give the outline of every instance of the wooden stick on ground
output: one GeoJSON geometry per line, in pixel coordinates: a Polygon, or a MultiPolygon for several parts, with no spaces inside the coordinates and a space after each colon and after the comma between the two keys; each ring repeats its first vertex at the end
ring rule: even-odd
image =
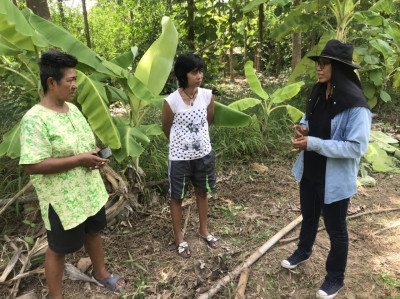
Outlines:
{"type": "Polygon", "coordinates": [[[300,215],[288,225],[281,230],[271,238],[255,252],[242,264],[237,267],[231,272],[227,275],[221,279],[211,288],[205,293],[199,295],[197,299],[205,299],[210,297],[217,293],[219,289],[226,285],[229,281],[233,280],[237,276],[245,269],[252,265],[255,262],[271,247],[281,238],[299,224],[302,220],[302,216],[300,215]]]}
{"type": "Polygon", "coordinates": [[[391,226],[380,229],[371,233],[373,235],[375,235],[387,230],[400,226],[400,223],[396,223],[392,225],[391,226]]]}
{"type": "Polygon", "coordinates": [[[29,181],[27,185],[25,185],[23,189],[22,189],[9,201],[8,202],[0,211],[0,215],[13,203],[23,194],[30,189],[33,185],[31,181],[29,181]]]}
{"type": "MultiPolygon", "coordinates": [[[[388,208],[390,209],[374,210],[365,212],[347,217],[347,219],[353,219],[366,215],[370,214],[374,214],[386,212],[396,211],[400,210],[400,208],[388,208]]],[[[298,239],[299,237],[300,236],[296,236],[290,238],[282,239],[278,242],[283,243],[294,241],[298,239]]],[[[321,227],[317,230],[320,231],[325,229],[325,227],[321,227]]],[[[376,232],[372,234],[376,234],[378,232],[376,232]]]]}
{"type": "Polygon", "coordinates": [[[236,292],[236,294],[235,299],[245,299],[245,290],[247,283],[250,271],[249,268],[245,268],[241,274],[236,292]]]}

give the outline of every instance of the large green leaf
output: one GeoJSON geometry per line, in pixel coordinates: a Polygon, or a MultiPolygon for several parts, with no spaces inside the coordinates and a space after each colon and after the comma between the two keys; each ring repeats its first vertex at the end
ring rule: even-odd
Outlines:
{"type": "Polygon", "coordinates": [[[111,60],[111,62],[115,64],[124,69],[126,69],[131,66],[132,66],[134,60],[138,53],[138,47],[134,46],[136,47],[131,47],[131,50],[111,60]]]}
{"type": "Polygon", "coordinates": [[[122,146],[120,149],[113,151],[113,154],[117,161],[120,162],[127,157],[139,157],[143,153],[145,145],[146,147],[151,140],[139,129],[134,127],[130,127],[129,125],[118,125],[119,135],[120,133],[122,146]]]}
{"type": "Polygon", "coordinates": [[[301,81],[286,86],[282,88],[277,89],[272,95],[271,98],[273,103],[280,103],[289,99],[290,99],[296,95],[297,95],[304,83],[305,82],[301,81]]]}
{"type": "Polygon", "coordinates": [[[0,35],[0,55],[9,56],[14,56],[22,53],[23,51],[23,50],[16,47],[5,39],[4,37],[0,35]]]}
{"type": "Polygon", "coordinates": [[[252,11],[254,9],[258,8],[258,6],[268,1],[269,0],[254,0],[249,3],[243,8],[243,12],[246,13],[252,11]]]}
{"type": "Polygon", "coordinates": [[[6,154],[8,156],[13,159],[19,157],[20,155],[20,122],[18,122],[12,129],[3,136],[3,141],[0,145],[0,157],[6,154]]]}
{"type": "Polygon", "coordinates": [[[281,41],[284,37],[290,34],[297,32],[305,32],[309,30],[314,24],[318,24],[322,22],[323,18],[309,14],[290,14],[285,20],[285,22],[271,32],[270,37],[277,41],[281,41]]]}
{"type": "Polygon", "coordinates": [[[252,61],[247,61],[245,65],[245,72],[246,78],[250,87],[253,92],[262,98],[262,99],[267,100],[269,97],[268,93],[263,89],[260,82],[255,74],[252,61]]]}
{"type": "Polygon", "coordinates": [[[158,136],[162,134],[163,134],[162,128],[157,124],[152,124],[150,125],[141,125],[139,128],[139,130],[145,134],[147,136],[158,136]]]}
{"type": "Polygon", "coordinates": [[[292,121],[296,123],[303,117],[304,113],[298,109],[290,105],[286,105],[286,108],[288,113],[292,120],[292,121]]]}
{"type": "Polygon", "coordinates": [[[387,92],[382,89],[380,91],[380,97],[384,102],[388,102],[391,101],[391,97],[387,92]]]}
{"type": "Polygon", "coordinates": [[[20,10],[9,0],[0,0],[0,35],[4,38],[10,43],[14,45],[18,48],[27,50],[31,51],[35,51],[35,46],[41,48],[49,46],[46,40],[40,33],[36,32],[32,28],[24,17],[20,10]]]}
{"type": "Polygon", "coordinates": [[[393,51],[391,46],[387,42],[380,39],[371,39],[369,42],[372,47],[373,47],[377,50],[382,53],[385,58],[385,59],[389,56],[393,55],[393,51]]]}
{"type": "MultiPolygon", "coordinates": [[[[45,36],[51,45],[58,47],[62,49],[69,54],[74,56],[78,59],[80,64],[83,64],[99,72],[112,76],[116,76],[117,75],[102,64],[104,60],[98,55],[85,45],[73,36],[73,35],[63,28],[56,25],[32,13],[28,10],[24,10],[25,16],[33,28],[45,36]]],[[[76,68],[80,69],[79,64],[76,68]]]]}
{"type": "Polygon", "coordinates": [[[138,63],[135,73],[135,77],[145,84],[151,93],[156,96],[161,92],[166,82],[171,71],[172,65],[178,42],[178,34],[170,18],[168,17],[163,17],[162,22],[162,32],[160,36],[149,48],[138,63]]]}
{"type": "Polygon", "coordinates": [[[213,124],[220,127],[228,127],[232,128],[237,127],[241,127],[249,125],[251,118],[250,116],[244,113],[231,108],[220,103],[215,101],[214,112],[214,119],[213,124]]]}
{"type": "Polygon", "coordinates": [[[83,73],[77,70],[77,84],[79,85],[78,102],[81,104],[83,112],[87,117],[90,124],[93,130],[103,143],[110,146],[113,149],[117,149],[121,147],[121,143],[118,130],[113,122],[109,112],[109,108],[106,103],[105,95],[106,93],[103,86],[98,82],[93,81],[83,73]]]}
{"type": "Polygon", "coordinates": [[[244,98],[231,103],[227,106],[229,107],[239,111],[243,111],[249,108],[251,108],[261,103],[261,100],[254,98],[244,98]]]}
{"type": "Polygon", "coordinates": [[[396,158],[391,156],[387,155],[386,151],[380,148],[379,144],[374,142],[369,144],[367,152],[364,157],[372,166],[374,171],[379,172],[389,172],[400,173],[399,162],[396,158]]]}
{"type": "Polygon", "coordinates": [[[359,22],[359,23],[364,25],[365,26],[382,26],[383,22],[383,17],[377,13],[372,11],[362,11],[358,12],[355,12],[353,16],[355,17],[353,18],[359,22]]]}

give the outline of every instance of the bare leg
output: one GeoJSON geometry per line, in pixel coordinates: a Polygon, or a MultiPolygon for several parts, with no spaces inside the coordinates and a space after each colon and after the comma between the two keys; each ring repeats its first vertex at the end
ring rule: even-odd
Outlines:
{"type": "MultiPolygon", "coordinates": [[[[208,212],[208,202],[207,193],[195,187],[194,190],[195,190],[196,200],[199,216],[199,220],[200,224],[199,233],[201,236],[206,237],[210,234],[208,230],[207,222],[208,212]]],[[[217,246],[218,242],[214,242],[212,246],[217,246]]]]}
{"type": "MultiPolygon", "coordinates": [[[[94,277],[99,280],[102,280],[108,277],[110,274],[106,269],[105,265],[104,252],[100,232],[95,233],[89,233],[86,235],[86,239],[84,244],[85,248],[89,255],[93,265],[94,277]]],[[[116,284],[116,288],[118,289],[125,286],[125,282],[124,279],[120,279],[116,284]]]]}
{"type": "Polygon", "coordinates": [[[46,279],[50,294],[50,299],[62,299],[62,280],[64,268],[65,258],[65,254],[60,254],[55,252],[49,248],[48,248],[46,252],[45,259],[45,273],[46,279]]]}
{"type": "MultiPolygon", "coordinates": [[[[176,246],[185,241],[183,239],[181,224],[182,218],[182,200],[176,199],[172,199],[171,197],[170,202],[170,208],[172,221],[174,237],[176,246]]],[[[184,256],[190,255],[190,251],[187,251],[181,254],[184,256]]]]}

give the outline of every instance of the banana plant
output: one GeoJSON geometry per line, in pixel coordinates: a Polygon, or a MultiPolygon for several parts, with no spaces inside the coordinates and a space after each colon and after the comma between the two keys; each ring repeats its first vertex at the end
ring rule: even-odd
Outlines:
{"type": "MultiPolygon", "coordinates": [[[[128,69],[132,64],[136,56],[137,48],[133,48],[115,59],[108,61],[98,55],[64,29],[35,15],[28,8],[20,11],[8,0],[0,1],[0,24],[7,24],[0,27],[0,55],[2,63],[0,66],[5,72],[17,67],[7,57],[12,56],[14,60],[23,59],[30,62],[26,64],[29,70],[27,75],[20,71],[25,77],[25,83],[37,89],[37,102],[42,95],[38,78],[37,62],[41,52],[51,47],[57,47],[77,58],[79,62],[76,68],[78,77],[77,82],[79,86],[76,99],[95,133],[103,143],[110,146],[113,150],[114,157],[120,162],[128,158],[138,167],[139,157],[149,143],[151,136],[163,134],[158,121],[151,124],[144,124],[144,117],[153,106],[161,109],[164,96],[159,95],[165,84],[170,73],[178,42],[178,35],[172,20],[166,16],[162,20],[162,32],[160,36],[149,48],[138,63],[135,72],[131,73],[128,69]],[[110,102],[120,101],[126,109],[127,118],[111,116],[109,108],[110,102]],[[109,85],[110,79],[113,84],[109,85]]],[[[231,127],[246,126],[250,121],[250,116],[216,102],[215,113],[215,124],[219,126],[231,127]]],[[[16,159],[19,155],[19,122],[11,131],[4,135],[3,141],[0,145],[0,156],[5,154],[16,159]]]]}
{"type": "Polygon", "coordinates": [[[282,104],[286,101],[297,95],[304,83],[303,81],[297,82],[278,89],[273,93],[271,95],[264,90],[254,70],[252,60],[245,63],[245,73],[247,81],[252,91],[262,99],[254,98],[246,98],[238,100],[228,106],[241,112],[256,105],[260,105],[263,111],[263,114],[266,120],[274,110],[281,108],[285,108],[291,119],[295,122],[299,121],[303,114],[300,110],[288,104],[282,104]]]}

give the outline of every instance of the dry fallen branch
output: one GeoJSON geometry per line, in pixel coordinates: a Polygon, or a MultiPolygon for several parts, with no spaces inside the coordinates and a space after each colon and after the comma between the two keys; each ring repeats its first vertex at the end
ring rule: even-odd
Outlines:
{"type": "Polygon", "coordinates": [[[391,226],[380,229],[371,233],[372,235],[376,235],[384,231],[400,226],[400,223],[396,223],[392,225],[391,226]]]}
{"type": "Polygon", "coordinates": [[[249,268],[245,268],[247,269],[244,269],[240,277],[236,293],[235,299],[245,299],[245,290],[247,283],[250,271],[249,268]]]}
{"type": "Polygon", "coordinates": [[[31,188],[33,187],[33,185],[31,181],[29,181],[28,184],[25,185],[23,189],[22,189],[10,200],[4,206],[0,211],[0,215],[12,204],[23,194],[31,188]]]}
{"type": "MultiPolygon", "coordinates": [[[[374,210],[365,212],[347,217],[347,219],[353,219],[358,218],[362,216],[370,214],[374,214],[386,212],[396,211],[400,210],[400,208],[388,208],[390,209],[374,210]]],[[[278,242],[283,243],[294,241],[298,239],[299,237],[300,236],[296,236],[290,238],[282,239],[278,242]]],[[[320,231],[325,229],[325,227],[321,227],[317,230],[320,231]]]]}
{"type": "MultiPolygon", "coordinates": [[[[32,256],[35,251],[36,253],[37,248],[40,246],[41,238],[38,238],[32,248],[28,253],[24,262],[20,270],[20,273],[18,274],[23,274],[25,270],[26,269],[30,267],[30,261],[32,256]]],[[[19,289],[20,281],[21,279],[19,278],[17,279],[16,279],[13,287],[11,291],[11,297],[14,298],[16,297],[19,289]]]]}
{"type": "Polygon", "coordinates": [[[281,230],[271,238],[255,252],[241,265],[237,267],[231,272],[227,275],[221,279],[212,287],[205,293],[199,295],[198,298],[201,299],[209,298],[218,292],[220,288],[224,287],[228,282],[232,280],[244,270],[250,266],[255,262],[271,247],[281,238],[290,231],[302,221],[302,216],[299,216],[289,224],[281,230]]]}

